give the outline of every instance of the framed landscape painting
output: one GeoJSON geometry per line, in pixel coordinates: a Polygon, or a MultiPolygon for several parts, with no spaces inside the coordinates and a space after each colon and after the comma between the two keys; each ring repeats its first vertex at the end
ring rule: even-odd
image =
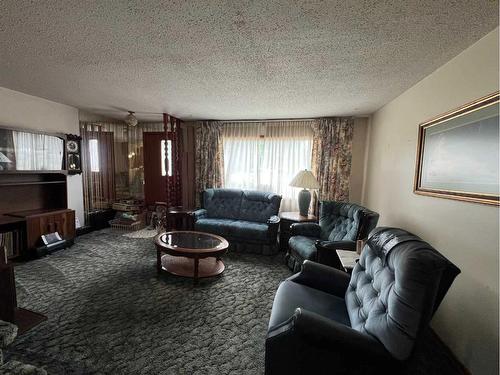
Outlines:
{"type": "Polygon", "coordinates": [[[417,194],[495,205],[499,205],[499,157],[499,93],[497,92],[456,109],[424,123],[420,124],[419,129],[414,191],[417,194]]]}

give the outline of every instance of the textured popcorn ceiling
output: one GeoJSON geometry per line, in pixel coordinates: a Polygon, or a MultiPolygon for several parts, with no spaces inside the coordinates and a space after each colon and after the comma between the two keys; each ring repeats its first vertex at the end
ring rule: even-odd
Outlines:
{"type": "Polygon", "coordinates": [[[485,0],[359,1],[272,1],[266,0],[244,1],[215,0],[209,1],[81,1],[47,1],[1,0],[0,5],[0,86],[53,100],[112,117],[123,118],[125,109],[141,112],[168,112],[184,119],[239,119],[282,118],[369,114],[395,97],[498,26],[498,1],[485,0]]]}

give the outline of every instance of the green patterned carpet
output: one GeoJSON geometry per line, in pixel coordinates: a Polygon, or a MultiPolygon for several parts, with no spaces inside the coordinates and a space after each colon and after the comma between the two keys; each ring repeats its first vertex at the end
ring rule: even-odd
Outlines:
{"type": "MultiPolygon", "coordinates": [[[[19,305],[47,315],[48,320],[17,339],[7,352],[6,357],[45,367],[50,374],[263,374],[264,346],[268,320],[275,291],[281,281],[291,273],[283,264],[281,255],[273,257],[245,254],[228,254],[225,258],[226,269],[222,277],[202,280],[194,287],[192,280],[165,275],[157,276],[155,266],[156,256],[152,238],[129,238],[108,229],[79,237],[72,248],[60,251],[46,257],[21,264],[15,267],[19,305]]],[[[437,374],[454,373],[452,364],[432,343],[423,346],[415,358],[412,374],[437,374]]]]}

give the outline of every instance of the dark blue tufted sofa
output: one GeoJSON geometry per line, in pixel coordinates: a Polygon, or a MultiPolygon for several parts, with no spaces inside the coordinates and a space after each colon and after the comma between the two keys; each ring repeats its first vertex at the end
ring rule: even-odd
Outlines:
{"type": "Polygon", "coordinates": [[[202,209],[194,211],[194,228],[198,231],[213,233],[224,237],[229,241],[231,250],[264,254],[274,254],[278,251],[277,242],[277,235],[279,223],[278,214],[282,197],[273,193],[255,191],[248,191],[233,189],[207,189],[202,194],[202,209]]]}
{"type": "Polygon", "coordinates": [[[300,271],[304,260],[311,260],[338,268],[341,268],[335,249],[356,250],[356,240],[365,240],[372,229],[376,227],[379,218],[379,214],[356,204],[331,201],[320,201],[320,208],[319,223],[299,223],[291,225],[291,237],[289,241],[289,249],[285,257],[288,267],[295,272],[300,271]]]}
{"type": "Polygon", "coordinates": [[[404,374],[406,366],[415,346],[460,270],[422,239],[404,230],[396,228],[376,228],[371,234],[352,275],[328,266],[306,260],[301,272],[282,282],[276,293],[271,314],[266,342],[266,374],[404,374]]]}

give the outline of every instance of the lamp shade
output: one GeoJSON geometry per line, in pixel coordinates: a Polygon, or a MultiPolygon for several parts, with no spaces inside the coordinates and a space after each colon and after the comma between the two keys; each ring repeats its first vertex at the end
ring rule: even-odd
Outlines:
{"type": "Polygon", "coordinates": [[[12,163],[12,162],[6,155],[1,152],[0,153],[0,162],[5,163],[12,163]]]}
{"type": "Polygon", "coordinates": [[[310,170],[302,170],[296,175],[290,183],[289,185],[293,187],[297,187],[307,189],[317,189],[319,188],[319,184],[317,180],[310,170]]]}

